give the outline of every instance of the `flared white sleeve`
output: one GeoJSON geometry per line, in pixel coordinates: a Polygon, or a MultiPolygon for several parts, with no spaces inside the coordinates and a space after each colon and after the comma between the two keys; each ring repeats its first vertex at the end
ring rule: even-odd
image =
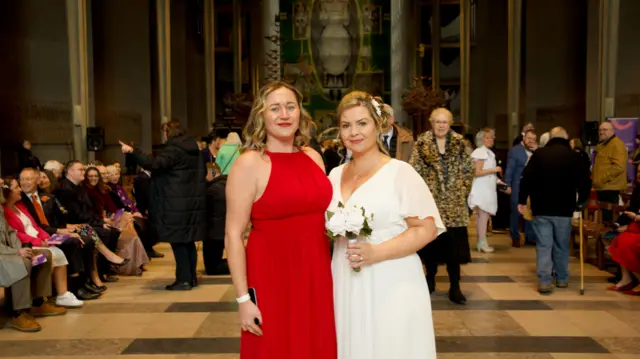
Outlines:
{"type": "Polygon", "coordinates": [[[396,190],[400,198],[400,213],[402,218],[416,217],[420,219],[424,219],[430,217],[433,219],[439,235],[447,230],[442,220],[439,211],[429,188],[424,180],[415,170],[412,166],[404,162],[400,161],[400,165],[394,185],[396,190]]]}

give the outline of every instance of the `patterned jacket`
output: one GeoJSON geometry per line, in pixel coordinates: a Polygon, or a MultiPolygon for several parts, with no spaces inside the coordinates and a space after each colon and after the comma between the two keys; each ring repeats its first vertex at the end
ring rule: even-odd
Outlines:
{"type": "Polygon", "coordinates": [[[464,140],[463,136],[451,131],[447,136],[445,154],[441,155],[438,151],[435,136],[430,130],[418,136],[411,158],[410,163],[426,182],[433,195],[442,219],[446,227],[466,227],[469,223],[469,213],[466,200],[470,192],[474,175],[474,166],[470,155],[471,149],[464,140]]]}

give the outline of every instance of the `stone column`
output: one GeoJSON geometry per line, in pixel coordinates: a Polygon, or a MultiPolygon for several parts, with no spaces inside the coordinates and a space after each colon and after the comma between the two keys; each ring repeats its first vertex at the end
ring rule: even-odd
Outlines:
{"type": "Polygon", "coordinates": [[[87,50],[88,46],[87,33],[87,5],[85,1],[81,0],[66,0],[68,35],[72,108],[73,130],[73,140],[74,158],[81,161],[86,162],[89,157],[86,144],[86,129],[89,124],[89,95],[88,62],[87,50]]]}
{"type": "Polygon", "coordinates": [[[205,47],[205,72],[207,119],[207,132],[214,123],[216,119],[216,104],[215,81],[215,23],[214,0],[204,0],[204,25],[205,47]]]}
{"type": "Polygon", "coordinates": [[[599,59],[598,64],[599,86],[599,121],[604,121],[607,117],[611,117],[615,116],[615,106],[617,61],[618,43],[618,33],[620,0],[600,0],[599,15],[599,59]]]}
{"type": "Polygon", "coordinates": [[[275,19],[279,19],[280,8],[279,5],[279,0],[262,0],[261,3],[263,46],[263,60],[264,71],[262,71],[262,82],[265,83],[271,81],[280,79],[280,61],[270,60],[271,59],[280,59],[280,45],[273,42],[265,37],[280,37],[279,22],[275,19]]]}
{"type": "Polygon", "coordinates": [[[519,117],[520,107],[520,97],[521,57],[522,23],[522,0],[509,0],[508,5],[508,95],[507,113],[509,122],[508,131],[508,141],[510,144],[520,131],[519,117]]]}
{"type": "Polygon", "coordinates": [[[243,79],[242,74],[243,70],[242,65],[242,7],[241,0],[233,0],[233,49],[234,93],[242,93],[242,81],[243,79]]]}
{"type": "Polygon", "coordinates": [[[416,49],[418,41],[415,37],[415,31],[411,31],[410,27],[414,24],[413,8],[412,1],[408,0],[395,0],[391,2],[391,93],[391,105],[394,110],[395,119],[397,123],[409,128],[412,125],[408,123],[409,119],[402,106],[402,96],[403,92],[410,88],[415,74],[416,49]]]}
{"type": "Polygon", "coordinates": [[[463,125],[465,125],[465,130],[469,130],[466,127],[469,123],[469,118],[470,110],[469,106],[470,102],[470,69],[471,61],[470,57],[471,49],[471,0],[460,0],[460,55],[461,59],[460,66],[460,85],[461,107],[460,118],[463,125]]]}
{"type": "Polygon", "coordinates": [[[170,16],[170,0],[156,0],[157,36],[158,66],[158,73],[160,101],[160,113],[161,123],[165,123],[171,120],[172,116],[171,111],[171,65],[170,16]]]}

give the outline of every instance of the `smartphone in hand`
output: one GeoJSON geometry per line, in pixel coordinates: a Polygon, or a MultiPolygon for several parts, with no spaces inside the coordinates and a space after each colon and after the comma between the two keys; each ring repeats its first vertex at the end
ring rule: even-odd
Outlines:
{"type": "MultiPolygon", "coordinates": [[[[258,307],[259,307],[258,305],[257,296],[255,288],[249,288],[248,291],[251,301],[258,307]]],[[[260,326],[260,321],[256,318],[255,317],[254,321],[256,325],[260,326]]]]}

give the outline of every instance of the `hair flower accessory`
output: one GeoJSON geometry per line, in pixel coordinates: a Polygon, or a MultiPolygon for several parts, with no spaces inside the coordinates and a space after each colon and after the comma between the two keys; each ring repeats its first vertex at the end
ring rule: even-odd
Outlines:
{"type": "Polygon", "coordinates": [[[377,116],[382,116],[381,106],[379,102],[372,97],[371,96],[370,101],[374,108],[377,116]]]}

